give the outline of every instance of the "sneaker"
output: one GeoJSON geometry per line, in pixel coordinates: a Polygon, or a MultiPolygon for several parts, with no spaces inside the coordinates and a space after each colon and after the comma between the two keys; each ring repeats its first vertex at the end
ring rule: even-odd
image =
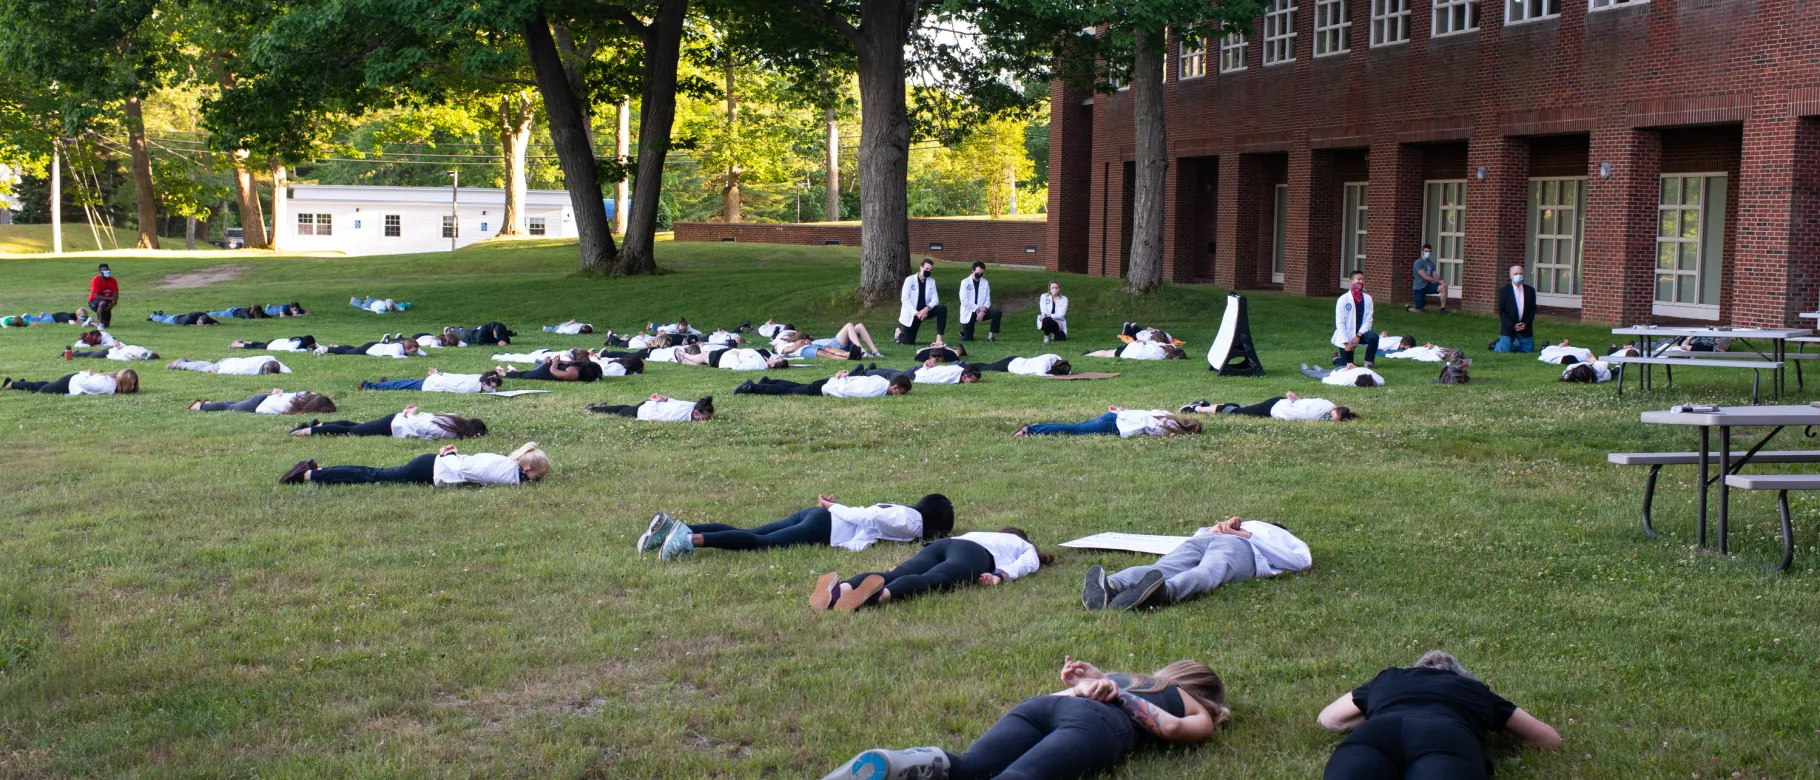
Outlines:
{"type": "Polygon", "coordinates": [[[392,334],[388,333],[382,335],[381,344],[388,344],[392,343],[393,339],[392,334]]]}
{"type": "Polygon", "coordinates": [[[1418,314],[1423,313],[1423,310],[1415,308],[1412,304],[1405,306],[1405,310],[1409,312],[1418,314]]]}
{"type": "Polygon", "coordinates": [[[821,576],[810,592],[808,602],[811,608],[818,611],[830,610],[839,597],[840,578],[837,572],[830,572],[821,576]]]}
{"type": "Polygon", "coordinates": [[[1160,592],[1164,591],[1165,580],[1161,572],[1153,569],[1145,574],[1136,586],[1119,592],[1111,600],[1108,607],[1115,610],[1129,611],[1141,608],[1149,604],[1160,592]]]}
{"type": "Polygon", "coordinates": [[[821,780],[946,780],[949,775],[949,761],[947,752],[937,747],[919,747],[902,750],[875,749],[861,753],[835,771],[824,776],[821,780]]]}
{"type": "Polygon", "coordinates": [[[1438,309],[1439,313],[1446,315],[1450,315],[1454,312],[1446,307],[1442,307],[1438,309]]]}
{"type": "Polygon", "coordinates": [[[750,394],[755,386],[754,382],[748,379],[733,391],[734,394],[750,394]]]}
{"type": "Polygon", "coordinates": [[[360,307],[361,305],[360,300],[355,297],[350,297],[350,305],[356,307],[360,307]]]}
{"type": "Polygon", "coordinates": [[[1103,567],[1097,565],[1087,568],[1081,599],[1082,606],[1089,610],[1101,610],[1107,607],[1112,593],[1103,567]]]}
{"type": "Polygon", "coordinates": [[[885,581],[883,575],[873,574],[865,577],[859,585],[840,597],[834,605],[834,609],[847,612],[855,611],[861,607],[876,603],[879,596],[885,586],[885,581]]]}
{"type": "Polygon", "coordinates": [[[690,530],[686,525],[679,523],[673,523],[664,540],[659,551],[659,560],[667,562],[675,558],[692,553],[694,548],[692,543],[690,530]]]}
{"type": "Polygon", "coordinates": [[[663,545],[674,522],[666,513],[660,511],[654,515],[647,528],[638,539],[636,545],[637,549],[641,554],[655,552],[663,545]]]}
{"type": "Polygon", "coordinates": [[[314,461],[309,460],[299,462],[289,469],[279,480],[279,484],[300,484],[306,481],[304,475],[314,468],[314,461]]]}
{"type": "Polygon", "coordinates": [[[1497,344],[1496,340],[1488,343],[1486,347],[1486,351],[1494,351],[1497,344]]]}
{"type": "Polygon", "coordinates": [[[1189,414],[1196,413],[1196,405],[1191,403],[1180,407],[1178,411],[1183,414],[1189,414]]]}
{"type": "Polygon", "coordinates": [[[1051,337],[1046,334],[1043,337],[1043,343],[1050,343],[1051,337]]]}

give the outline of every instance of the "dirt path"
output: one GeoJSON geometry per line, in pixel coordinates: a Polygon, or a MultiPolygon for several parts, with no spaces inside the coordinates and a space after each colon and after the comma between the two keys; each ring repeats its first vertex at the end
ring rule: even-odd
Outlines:
{"type": "Polygon", "coordinates": [[[231,264],[210,267],[189,273],[173,274],[164,277],[159,289],[190,289],[199,288],[222,282],[232,281],[251,268],[249,265],[231,264]]]}

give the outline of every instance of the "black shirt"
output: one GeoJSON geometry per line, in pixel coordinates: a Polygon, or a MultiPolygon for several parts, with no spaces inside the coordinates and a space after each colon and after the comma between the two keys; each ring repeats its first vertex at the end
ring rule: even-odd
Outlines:
{"type": "MultiPolygon", "coordinates": [[[[1108,674],[1107,679],[1117,684],[1120,690],[1141,699],[1178,718],[1185,717],[1185,708],[1179,688],[1174,685],[1167,685],[1156,691],[1146,692],[1130,690],[1135,683],[1130,676],[1122,674],[1108,674]]],[[[1148,730],[1138,726],[1134,723],[1134,730],[1141,742],[1152,742],[1160,739],[1148,730]]]]}
{"type": "Polygon", "coordinates": [[[1372,680],[1352,692],[1353,702],[1367,718],[1392,714],[1413,715],[1455,721],[1482,739],[1485,732],[1503,730],[1518,707],[1493,692],[1483,683],[1445,670],[1422,668],[1391,668],[1383,671],[1372,680]]]}

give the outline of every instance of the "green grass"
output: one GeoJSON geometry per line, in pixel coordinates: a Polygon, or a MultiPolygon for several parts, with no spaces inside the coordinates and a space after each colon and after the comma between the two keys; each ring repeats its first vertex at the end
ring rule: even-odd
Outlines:
{"type": "MultiPolygon", "coordinates": [[[[527,777],[816,777],[865,747],[937,744],[958,751],[1019,699],[1053,690],[1064,654],[1141,672],[1183,657],[1204,658],[1226,678],[1237,720],[1205,747],[1136,754],[1118,778],[1315,777],[1335,741],[1313,718],[1337,694],[1432,648],[1449,648],[1500,692],[1561,729],[1568,746],[1546,754],[1493,742],[1501,778],[1814,776],[1817,708],[1814,512],[1800,505],[1797,571],[1778,575],[1771,497],[1734,494],[1734,557],[1693,550],[1691,470],[1665,472],[1654,541],[1636,527],[1642,473],[1606,465],[1606,451],[1689,448],[1691,432],[1642,427],[1636,413],[1686,400],[1740,403],[1745,380],[1729,372],[1686,372],[1674,390],[1614,399],[1611,386],[1566,386],[1532,357],[1485,354],[1494,321],[1379,310],[1389,329],[1470,350],[1475,385],[1434,386],[1435,366],[1385,361],[1386,389],[1321,388],[1294,367],[1325,356],[1332,302],[1253,293],[1252,314],[1268,378],[1216,379],[1198,358],[1215,330],[1223,291],[1178,285],[1137,301],[1116,293],[1116,281],[1067,276],[1074,351],[1112,345],[1118,323],[1136,318],[1190,339],[1195,361],[1120,365],[1114,381],[1056,382],[994,374],[979,386],[919,387],[910,397],[862,400],[733,397],[733,373],[663,364],[641,376],[514,399],[354,391],[358,380],[489,367],[488,349],[445,350],[426,360],[293,356],[281,386],[330,393],[349,419],[370,419],[408,404],[485,417],[493,435],[463,449],[505,452],[531,438],[548,448],[557,471],[534,487],[477,489],[280,487],[275,479],[297,459],[390,466],[434,447],[416,441],[287,438],[290,419],[184,411],[194,397],[238,399],[273,385],[272,378],[211,376],[142,365],[144,392],[124,397],[0,396],[0,776],[527,777]],[[1019,525],[1059,558],[1057,566],[1000,589],[978,588],[853,615],[809,614],[802,597],[818,572],[886,569],[913,549],[888,543],[859,554],[817,547],[747,554],[705,551],[669,566],[635,556],[630,543],[656,508],[688,521],[765,522],[811,504],[820,491],[854,502],[910,500],[932,490],[954,497],[963,530],[1019,525]],[[1143,556],[1061,550],[1054,543],[1098,531],[1180,532],[1232,515],[1283,521],[1313,546],[1314,570],[1230,588],[1151,615],[1084,613],[1076,603],[1082,569],[1145,562],[1143,556]],[[1290,389],[1352,405],[1365,417],[1352,425],[1214,420],[1201,436],[1164,440],[1012,439],[1022,422],[1086,420],[1110,404],[1171,408],[1195,398],[1252,402],[1290,389]],[[633,402],[655,391],[686,399],[713,392],[721,417],[708,425],[644,424],[581,413],[589,401],[633,402]]],[[[136,257],[113,262],[124,293],[115,334],[171,357],[221,358],[229,340],[310,333],[330,344],[499,318],[524,333],[516,349],[598,343],[536,332],[571,316],[620,329],[681,315],[707,325],[778,316],[821,333],[857,316],[885,339],[896,311],[854,312],[854,249],[665,243],[660,278],[617,280],[577,276],[572,243],[535,242],[416,257],[297,259],[236,255],[240,278],[198,289],[158,289],[163,277],[222,265],[217,257],[136,257]],[[182,329],[143,322],[144,313],[299,299],[315,316],[182,329]],[[413,302],[412,311],[382,317],[346,307],[347,297],[370,292],[413,302]]],[[[0,311],[74,308],[85,294],[91,259],[1,260],[0,311]]],[[[73,368],[55,357],[77,329],[44,327],[0,333],[0,374],[48,380],[73,368]]],[[[994,270],[1008,334],[976,357],[1042,353],[1028,306],[1048,274],[994,270]]],[[[1549,322],[1539,333],[1603,348],[1605,329],[1549,322]]],[[[938,277],[950,296],[963,266],[943,263],[938,277]]],[[[827,375],[826,365],[785,372],[793,380],[827,375]]]]}
{"type": "MultiPolygon", "coordinates": [[[[49,224],[12,224],[0,226],[0,254],[49,254],[52,250],[51,244],[52,230],[49,224]]],[[[64,252],[84,252],[97,250],[95,235],[86,224],[65,224],[63,228],[64,252]]],[[[107,244],[107,237],[104,231],[102,241],[107,244]]],[[[126,244],[131,245],[131,236],[126,244]]]]}

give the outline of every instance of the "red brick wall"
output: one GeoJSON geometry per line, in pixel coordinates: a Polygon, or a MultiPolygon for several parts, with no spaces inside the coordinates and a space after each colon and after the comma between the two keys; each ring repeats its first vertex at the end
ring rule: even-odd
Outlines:
{"type": "MultiPolygon", "coordinates": [[[[1406,288],[1409,261],[1420,240],[1423,178],[1468,178],[1466,304],[1484,309],[1506,266],[1521,260],[1527,221],[1520,205],[1529,176],[1589,176],[1583,252],[1584,316],[1598,322],[1649,320],[1656,181],[1662,172],[1693,162],[1730,173],[1722,314],[1741,323],[1793,322],[1792,313],[1814,309],[1820,290],[1820,153],[1811,116],[1820,115],[1820,9],[1816,0],[1660,0],[1592,13],[1584,0],[1561,0],[1561,16],[1506,27],[1503,0],[1480,0],[1480,30],[1432,39],[1429,2],[1412,0],[1409,43],[1369,47],[1369,0],[1351,0],[1352,51],[1331,57],[1313,57],[1313,3],[1296,11],[1295,62],[1264,67],[1255,26],[1244,71],[1180,81],[1172,55],[1165,87],[1168,134],[1176,165],[1189,158],[1218,160],[1215,278],[1222,285],[1249,286],[1269,277],[1271,191],[1260,185],[1258,160],[1287,158],[1288,210],[1286,289],[1304,294],[1330,295],[1327,267],[1338,251],[1337,187],[1362,162],[1374,173],[1368,271],[1374,293],[1406,288]],[[1341,152],[1369,149],[1370,162],[1341,152]],[[1609,179],[1597,176],[1601,162],[1613,166],[1609,179]],[[1691,138],[1733,140],[1706,147],[1691,138]],[[1470,174],[1482,165],[1489,174],[1482,183],[1470,174]]],[[[1088,154],[1068,153],[1063,166],[1090,178],[1084,186],[1051,186],[1052,214],[1071,207],[1090,212],[1080,246],[1057,247],[1057,266],[1116,276],[1125,229],[1123,164],[1132,158],[1130,93],[1093,95],[1090,113],[1078,110],[1086,94],[1062,94],[1050,131],[1078,141],[1090,133],[1088,154]]],[[[1178,171],[1168,220],[1202,219],[1178,171]]],[[[1217,44],[1207,52],[1210,69],[1218,71],[1217,44]]],[[[1171,223],[1164,231],[1180,240],[1189,233],[1171,223]]]]}
{"type": "MultiPolygon", "coordinates": [[[[910,219],[909,226],[911,249],[914,254],[945,260],[1035,265],[1042,262],[1048,226],[1044,222],[1017,220],[910,219]],[[942,243],[942,250],[930,249],[931,242],[942,243]]],[[[675,241],[714,242],[731,238],[738,242],[801,245],[822,245],[832,241],[847,246],[859,246],[860,230],[859,225],[722,223],[710,222],[680,222],[675,225],[675,241]]]]}

